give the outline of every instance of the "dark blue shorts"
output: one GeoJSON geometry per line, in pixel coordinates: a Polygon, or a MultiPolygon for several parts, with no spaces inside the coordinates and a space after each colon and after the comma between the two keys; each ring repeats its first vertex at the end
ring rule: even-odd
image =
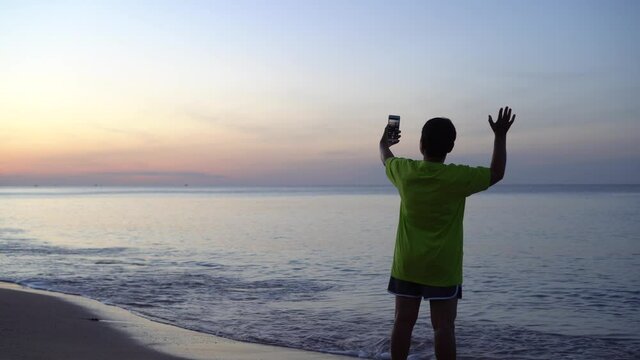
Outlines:
{"type": "Polygon", "coordinates": [[[389,293],[399,296],[418,298],[422,298],[426,300],[444,300],[457,298],[458,299],[462,299],[462,286],[460,285],[446,287],[430,286],[402,280],[390,277],[388,288],[389,293]]]}

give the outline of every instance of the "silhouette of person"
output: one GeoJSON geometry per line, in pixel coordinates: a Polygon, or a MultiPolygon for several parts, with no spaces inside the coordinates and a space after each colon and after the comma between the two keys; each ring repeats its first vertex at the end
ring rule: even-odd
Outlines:
{"type": "Polygon", "coordinates": [[[395,296],[395,319],[391,337],[391,360],[405,360],[409,354],[411,335],[418,316],[421,299],[429,300],[431,321],[434,332],[434,349],[438,360],[456,359],[455,324],[458,301],[462,296],[463,220],[466,197],[484,190],[503,179],[506,165],[506,135],[515,118],[510,107],[499,110],[497,122],[490,115],[488,120],[494,135],[493,155],[490,168],[450,164],[444,164],[447,154],[453,150],[457,132],[452,122],[446,118],[434,118],[427,121],[421,130],[420,150],[424,159],[417,160],[395,157],[389,148],[400,141],[400,131],[393,131],[387,126],[380,141],[380,155],[388,178],[398,190],[401,201],[392,268],[388,291],[395,296]]]}

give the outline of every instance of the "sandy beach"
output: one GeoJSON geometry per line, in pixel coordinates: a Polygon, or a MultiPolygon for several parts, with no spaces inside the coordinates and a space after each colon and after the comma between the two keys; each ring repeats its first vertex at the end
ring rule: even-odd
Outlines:
{"type": "Polygon", "coordinates": [[[0,283],[0,352],[2,359],[13,360],[46,359],[50,360],[63,359],[135,359],[139,360],[218,359],[240,360],[259,359],[269,360],[284,359],[318,360],[323,359],[347,359],[347,357],[234,341],[149,320],[133,314],[123,309],[78,296],[35,290],[10,283],[0,283]]]}

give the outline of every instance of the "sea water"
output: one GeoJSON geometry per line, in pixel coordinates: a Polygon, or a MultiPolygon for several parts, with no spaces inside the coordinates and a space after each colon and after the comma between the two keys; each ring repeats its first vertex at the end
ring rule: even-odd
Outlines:
{"type": "MultiPolygon", "coordinates": [[[[0,279],[33,287],[83,295],[171,324],[239,340],[378,359],[389,359],[389,336],[393,320],[394,297],[386,292],[400,201],[393,187],[247,188],[32,188],[0,188],[0,279]]],[[[503,186],[468,198],[465,221],[464,296],[459,303],[457,326],[458,352],[462,359],[635,359],[640,358],[640,186],[503,186]]],[[[432,335],[426,303],[414,332],[412,359],[433,359],[432,335]]]]}

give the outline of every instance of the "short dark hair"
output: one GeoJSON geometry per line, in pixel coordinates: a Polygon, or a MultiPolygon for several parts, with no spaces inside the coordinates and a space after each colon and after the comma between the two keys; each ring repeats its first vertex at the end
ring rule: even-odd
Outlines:
{"type": "Polygon", "coordinates": [[[455,127],[449,118],[437,117],[431,119],[426,122],[422,129],[421,142],[421,149],[425,155],[432,157],[441,158],[445,157],[453,148],[457,133],[455,127]]]}

